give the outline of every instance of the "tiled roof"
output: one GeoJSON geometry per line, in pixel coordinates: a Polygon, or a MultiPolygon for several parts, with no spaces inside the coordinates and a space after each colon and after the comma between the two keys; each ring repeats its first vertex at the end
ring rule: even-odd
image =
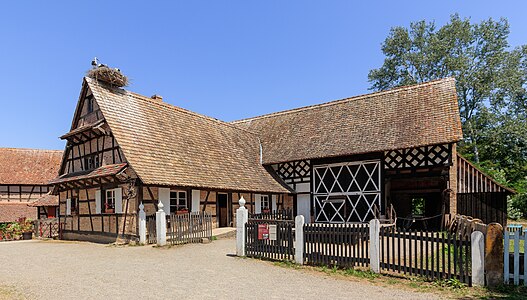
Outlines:
{"type": "Polygon", "coordinates": [[[389,90],[291,110],[233,122],[236,126],[256,133],[260,136],[263,147],[263,164],[269,164],[290,161],[368,153],[438,144],[457,142],[462,138],[462,132],[454,78],[447,78],[426,83],[389,90]]]}
{"type": "Polygon", "coordinates": [[[92,170],[82,171],[71,173],[65,174],[57,178],[53,179],[50,183],[52,184],[56,184],[74,181],[109,176],[115,175],[122,171],[127,165],[125,162],[120,164],[115,164],[102,166],[98,168],[92,170]]]}
{"type": "Polygon", "coordinates": [[[0,223],[5,222],[12,222],[16,221],[20,218],[26,217],[24,218],[36,219],[37,215],[37,209],[34,207],[30,207],[26,202],[20,203],[21,202],[16,203],[10,202],[0,202],[0,223]]]}
{"type": "Polygon", "coordinates": [[[58,206],[59,204],[59,199],[58,195],[53,195],[50,193],[49,193],[45,195],[33,202],[28,204],[28,206],[33,207],[52,206],[58,206]]]}
{"type": "Polygon", "coordinates": [[[290,193],[290,191],[274,179],[260,163],[260,147],[258,137],[254,134],[228,123],[185,110],[160,101],[120,89],[109,87],[86,77],[86,81],[129,164],[145,184],[245,191],[290,193]]]}
{"type": "Polygon", "coordinates": [[[26,149],[8,148],[0,148],[0,184],[12,184],[35,185],[47,185],[49,181],[57,176],[62,156],[63,151],[49,150],[26,149]]]}

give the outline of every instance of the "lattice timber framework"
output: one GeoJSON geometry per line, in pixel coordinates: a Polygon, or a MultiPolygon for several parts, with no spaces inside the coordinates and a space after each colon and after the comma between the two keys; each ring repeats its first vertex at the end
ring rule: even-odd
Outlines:
{"type": "Polygon", "coordinates": [[[309,160],[301,160],[299,161],[287,162],[274,165],[273,164],[273,168],[278,175],[282,179],[287,183],[292,183],[309,182],[311,175],[311,164],[309,160]]]}
{"type": "Polygon", "coordinates": [[[445,144],[443,145],[438,145],[426,146],[415,148],[387,151],[384,153],[385,157],[385,169],[412,169],[426,167],[449,166],[452,162],[452,144],[445,144]]]}
{"type": "Polygon", "coordinates": [[[340,223],[355,222],[366,222],[375,217],[374,211],[374,207],[380,208],[381,202],[381,163],[378,159],[371,161],[361,161],[331,164],[327,165],[314,166],[314,195],[315,217],[316,222],[340,223]]]}

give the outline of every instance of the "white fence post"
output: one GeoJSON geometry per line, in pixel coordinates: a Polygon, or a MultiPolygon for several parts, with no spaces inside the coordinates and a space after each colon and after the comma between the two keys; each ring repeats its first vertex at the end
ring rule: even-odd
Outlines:
{"type": "Polygon", "coordinates": [[[236,211],[236,256],[245,256],[245,243],[246,237],[245,225],[248,220],[248,211],[245,207],[246,200],[242,196],[239,200],[239,207],[236,211]]]}
{"type": "Polygon", "coordinates": [[[375,273],[380,273],[380,246],[379,248],[380,240],[379,238],[380,234],[380,223],[378,219],[372,219],[369,224],[370,242],[370,269],[375,273]]]}
{"type": "Polygon", "coordinates": [[[520,244],[519,246],[520,240],[521,227],[514,232],[514,258],[513,265],[514,263],[513,277],[513,281],[514,285],[519,285],[520,278],[519,263],[520,257],[519,252],[520,244]]]}
{"type": "Polygon", "coordinates": [[[158,206],[158,210],[156,213],[156,226],[157,244],[158,246],[162,246],[166,245],[166,234],[167,230],[166,225],[166,214],[164,210],[163,209],[164,205],[160,200],[158,206]]]}
{"type": "Polygon", "coordinates": [[[524,268],[523,272],[524,272],[523,276],[523,280],[524,286],[527,286],[527,230],[526,228],[523,232],[524,248],[524,268]]]}
{"type": "Polygon", "coordinates": [[[142,202],[141,202],[139,206],[139,243],[142,244],[146,244],[146,214],[144,210],[144,206],[142,202]]]}
{"type": "Polygon", "coordinates": [[[475,286],[484,286],[485,284],[484,265],[485,267],[484,256],[484,236],[482,232],[478,231],[474,231],[471,235],[471,246],[472,278],[472,284],[475,286]]]}
{"type": "Polygon", "coordinates": [[[507,225],[504,230],[504,284],[509,284],[510,274],[510,267],[509,269],[510,263],[509,264],[510,251],[509,249],[510,245],[510,233],[507,225]]]}
{"type": "Polygon", "coordinates": [[[304,262],[304,228],[305,220],[303,215],[297,215],[295,218],[295,262],[298,264],[302,265],[304,262]]]}

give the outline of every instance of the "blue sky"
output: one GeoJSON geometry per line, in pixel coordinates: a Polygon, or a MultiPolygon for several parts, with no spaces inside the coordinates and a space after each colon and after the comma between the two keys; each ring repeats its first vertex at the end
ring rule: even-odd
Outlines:
{"type": "Polygon", "coordinates": [[[367,73],[371,69],[381,66],[383,59],[380,46],[392,26],[407,26],[410,22],[425,19],[443,25],[456,12],[477,22],[489,18],[507,17],[511,26],[510,45],[515,46],[527,43],[527,2],[522,1],[285,1],[243,1],[11,1],[2,3],[0,14],[0,147],[63,149],[65,143],[57,138],[68,131],[84,75],[94,56],[113,67],[119,67],[133,82],[127,89],[146,95],[161,94],[166,102],[227,121],[368,93],[367,73]]]}

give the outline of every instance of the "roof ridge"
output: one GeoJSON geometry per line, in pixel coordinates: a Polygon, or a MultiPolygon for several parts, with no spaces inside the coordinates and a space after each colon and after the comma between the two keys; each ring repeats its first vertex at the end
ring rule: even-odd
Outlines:
{"type": "MultiPolygon", "coordinates": [[[[230,123],[219,119],[202,114],[180,107],[163,101],[152,99],[146,96],[135,92],[120,88],[114,88],[112,89],[117,89],[126,92],[127,95],[132,96],[140,100],[149,102],[153,104],[171,109],[192,115],[198,117],[224,125],[239,130],[246,132],[253,135],[257,136],[257,134],[251,131],[244,128],[241,128],[230,123]]],[[[101,86],[98,82],[92,79],[93,78],[85,77],[89,80],[101,86]]],[[[111,89],[112,87],[105,87],[111,89]]]]}
{"type": "Polygon", "coordinates": [[[63,152],[63,150],[47,149],[28,148],[23,148],[7,147],[0,147],[0,151],[3,150],[7,150],[24,151],[31,151],[48,152],[63,152]]]}
{"type": "Polygon", "coordinates": [[[350,97],[317,104],[310,105],[266,114],[254,117],[232,121],[230,124],[238,124],[252,121],[253,120],[260,119],[282,115],[292,113],[329,106],[340,104],[346,102],[363,99],[369,97],[383,95],[398,92],[404,90],[409,90],[430,85],[433,85],[445,82],[451,81],[455,81],[455,77],[447,77],[425,82],[411,85],[402,86],[387,90],[370,93],[366,94],[362,94],[350,97]]]}

